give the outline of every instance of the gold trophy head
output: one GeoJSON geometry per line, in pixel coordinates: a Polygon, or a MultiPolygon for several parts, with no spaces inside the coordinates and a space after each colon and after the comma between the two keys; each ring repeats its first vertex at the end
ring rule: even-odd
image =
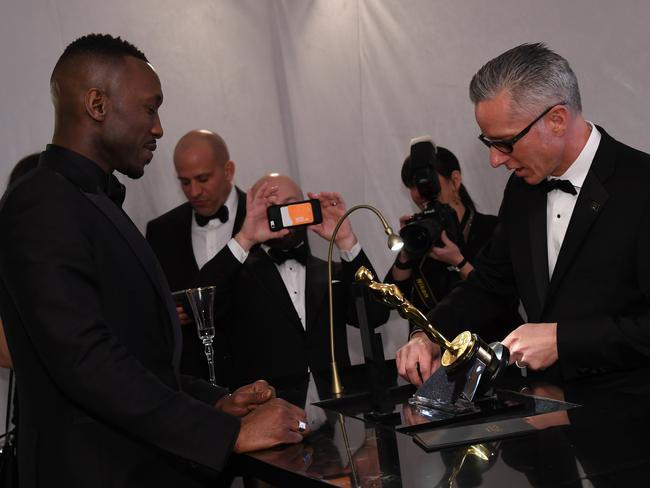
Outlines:
{"type": "Polygon", "coordinates": [[[355,281],[368,285],[374,280],[374,276],[373,276],[372,272],[365,267],[361,265],[358,269],[355,274],[355,281]]]}

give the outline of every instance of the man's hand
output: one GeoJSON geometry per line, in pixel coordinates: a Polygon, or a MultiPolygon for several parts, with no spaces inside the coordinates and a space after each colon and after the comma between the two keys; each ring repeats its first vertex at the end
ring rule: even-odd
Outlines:
{"type": "Polygon", "coordinates": [[[189,315],[186,313],[182,305],[176,305],[176,312],[180,322],[181,326],[184,326],[189,324],[193,322],[189,315]]]}
{"type": "Polygon", "coordinates": [[[443,230],[441,234],[441,239],[444,245],[443,247],[433,247],[430,249],[429,256],[436,260],[440,261],[449,265],[454,266],[458,264],[463,260],[463,256],[460,250],[456,244],[448,238],[446,231],[443,230]]]}
{"type": "Polygon", "coordinates": [[[281,399],[274,398],[261,405],[242,418],[240,431],[234,448],[235,452],[240,453],[270,448],[282,444],[291,444],[301,442],[303,438],[309,431],[303,410],[281,399]],[[301,431],[301,424],[305,426],[301,431]]]}
{"type": "MultiPolygon", "coordinates": [[[[339,193],[331,192],[322,192],[317,194],[313,193],[308,193],[308,197],[319,199],[321,203],[321,211],[323,219],[321,224],[310,226],[310,229],[323,238],[329,241],[339,220],[346,211],[346,206],[344,201],[339,193]]],[[[346,219],[341,225],[337,233],[335,243],[338,249],[348,251],[357,243],[357,239],[352,229],[349,219],[346,219]]]]}
{"type": "Polygon", "coordinates": [[[215,408],[231,415],[241,417],[256,409],[260,405],[265,403],[275,397],[275,389],[264,380],[259,380],[255,382],[244,386],[238,389],[234,393],[225,396],[217,401],[215,408]]]}
{"type": "Polygon", "coordinates": [[[267,209],[269,206],[277,203],[277,196],[278,186],[270,186],[268,182],[263,182],[253,195],[252,189],[248,191],[246,199],[246,216],[240,230],[235,237],[240,246],[247,252],[256,244],[275,238],[282,238],[290,232],[286,228],[276,232],[271,231],[268,224],[267,209]]]}
{"type": "Polygon", "coordinates": [[[410,341],[396,352],[396,364],[399,375],[414,385],[419,386],[431,376],[440,366],[441,349],[438,345],[430,341],[423,332],[416,332],[410,341]]]}
{"type": "Polygon", "coordinates": [[[510,350],[510,364],[516,362],[521,368],[525,366],[533,370],[542,370],[547,368],[553,364],[558,360],[557,339],[557,323],[527,323],[518,327],[505,338],[501,343],[510,350]]]}

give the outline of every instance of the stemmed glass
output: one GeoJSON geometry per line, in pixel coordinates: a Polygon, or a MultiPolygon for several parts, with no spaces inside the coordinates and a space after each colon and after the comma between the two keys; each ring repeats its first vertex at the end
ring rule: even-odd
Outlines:
{"type": "Polygon", "coordinates": [[[187,289],[186,294],[192,310],[197,329],[198,336],[205,347],[205,353],[209,367],[210,381],[212,385],[216,386],[216,382],[214,366],[214,355],[212,343],[215,333],[213,311],[215,286],[202,287],[187,289]]]}

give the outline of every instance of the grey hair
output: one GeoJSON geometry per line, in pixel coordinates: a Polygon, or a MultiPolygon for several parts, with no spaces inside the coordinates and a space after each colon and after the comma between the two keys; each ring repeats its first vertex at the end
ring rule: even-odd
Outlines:
{"type": "Polygon", "coordinates": [[[563,101],[574,113],[582,112],[581,99],[577,79],[567,60],[550,49],[543,43],[521,44],[509,50],[486,63],[472,78],[469,89],[470,98],[475,106],[478,102],[492,99],[505,89],[509,92],[515,110],[528,113],[563,101]]]}

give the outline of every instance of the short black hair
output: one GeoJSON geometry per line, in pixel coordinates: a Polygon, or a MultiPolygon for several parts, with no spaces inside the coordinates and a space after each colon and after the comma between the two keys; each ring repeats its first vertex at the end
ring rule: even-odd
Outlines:
{"type": "Polygon", "coordinates": [[[54,67],[53,74],[63,65],[70,60],[83,56],[90,56],[94,58],[103,58],[107,60],[118,60],[126,56],[131,56],[146,62],[149,62],[144,53],[131,43],[119,37],[114,37],[108,34],[99,34],[93,33],[81,37],[73,41],[67,46],[54,67]]]}

